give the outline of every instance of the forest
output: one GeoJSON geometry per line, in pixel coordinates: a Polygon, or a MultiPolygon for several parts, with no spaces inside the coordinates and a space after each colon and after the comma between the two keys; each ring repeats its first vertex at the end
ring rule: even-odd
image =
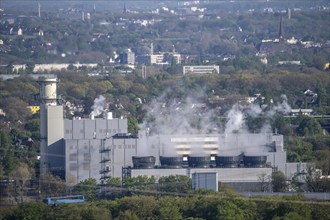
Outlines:
{"type": "Polygon", "coordinates": [[[325,220],[330,219],[328,211],[330,207],[329,203],[313,201],[306,201],[299,196],[295,197],[261,198],[248,198],[242,197],[230,192],[216,194],[211,192],[204,192],[202,191],[190,196],[183,196],[175,195],[169,196],[165,195],[159,196],[146,196],[138,195],[112,200],[106,200],[76,204],[60,204],[56,206],[51,206],[41,203],[27,203],[4,210],[0,210],[0,219],[70,219],[74,220],[83,219],[106,219],[127,220],[150,219],[173,219],[178,220],[182,219],[191,220],[235,219],[239,220],[248,219],[254,220],[271,219],[275,220],[304,219],[321,219],[325,220]]]}

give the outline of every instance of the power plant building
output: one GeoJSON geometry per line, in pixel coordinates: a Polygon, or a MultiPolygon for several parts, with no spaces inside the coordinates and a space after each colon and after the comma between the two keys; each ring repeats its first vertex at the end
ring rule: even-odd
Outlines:
{"type": "Polygon", "coordinates": [[[138,137],[132,137],[128,132],[127,119],[121,118],[113,118],[111,112],[104,112],[103,117],[99,118],[93,116],[82,119],[64,119],[62,106],[57,104],[56,98],[56,79],[40,79],[41,106],[40,110],[41,128],[41,172],[53,172],[63,177],[68,185],[72,185],[89,178],[94,178],[100,183],[106,182],[108,178],[113,177],[125,178],[143,175],[158,177],[173,175],[185,175],[191,177],[200,173],[214,173],[220,183],[230,185],[239,190],[253,190],[256,183],[260,183],[260,177],[265,175],[270,176],[275,169],[281,171],[289,178],[298,175],[306,169],[306,164],[286,162],[286,152],[283,147],[283,135],[268,133],[251,134],[243,133],[219,134],[190,134],[178,135],[150,134],[149,130],[143,130],[139,132],[138,137]]]}

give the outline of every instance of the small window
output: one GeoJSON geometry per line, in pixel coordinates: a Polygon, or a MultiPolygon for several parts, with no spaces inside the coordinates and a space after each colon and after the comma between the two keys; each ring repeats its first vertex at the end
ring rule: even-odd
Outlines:
{"type": "Polygon", "coordinates": [[[77,164],[75,163],[70,163],[69,167],[70,171],[76,171],[77,169],[77,164]]]}
{"type": "Polygon", "coordinates": [[[89,163],[85,163],[87,162],[83,163],[83,170],[89,170],[89,163]]]}
{"type": "Polygon", "coordinates": [[[78,154],[74,153],[69,155],[69,159],[70,161],[74,161],[77,160],[77,155],[78,154]]]}
{"type": "Polygon", "coordinates": [[[89,161],[90,159],[90,154],[88,153],[84,153],[84,159],[85,161],[89,161]]]}

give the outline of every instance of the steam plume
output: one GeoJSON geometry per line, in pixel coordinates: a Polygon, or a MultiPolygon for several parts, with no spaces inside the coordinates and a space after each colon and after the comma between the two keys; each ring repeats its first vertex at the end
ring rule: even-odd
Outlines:
{"type": "Polygon", "coordinates": [[[105,101],[105,97],[101,95],[99,95],[99,97],[94,99],[94,103],[92,107],[91,108],[93,109],[91,113],[90,114],[90,115],[97,116],[101,114],[104,110],[105,101]]]}

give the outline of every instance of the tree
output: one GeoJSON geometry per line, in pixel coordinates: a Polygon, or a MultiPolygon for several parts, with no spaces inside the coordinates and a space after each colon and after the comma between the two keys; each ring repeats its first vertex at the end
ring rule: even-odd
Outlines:
{"type": "Polygon", "coordinates": [[[121,212],[123,211],[120,212],[118,217],[114,219],[117,220],[139,220],[138,216],[133,212],[130,210],[124,210],[126,211],[121,212]]]}
{"type": "Polygon", "coordinates": [[[47,194],[49,195],[53,194],[57,195],[64,194],[66,191],[66,186],[65,181],[64,181],[58,177],[53,175],[50,173],[44,173],[46,174],[41,174],[40,179],[40,190],[42,194],[47,194]]]}
{"type": "Polygon", "coordinates": [[[11,62],[6,66],[6,70],[7,74],[12,74],[14,70],[13,62],[11,62]]]}
{"type": "Polygon", "coordinates": [[[287,182],[285,175],[280,171],[274,171],[272,175],[272,187],[274,192],[285,192],[287,189],[287,182]]]}
{"type": "Polygon", "coordinates": [[[35,66],[36,65],[32,62],[28,62],[26,65],[25,69],[26,73],[30,74],[33,73],[35,66]]]}
{"type": "Polygon", "coordinates": [[[149,177],[145,175],[146,176],[140,176],[127,178],[123,179],[123,186],[128,189],[128,192],[134,194],[139,194],[142,190],[142,192],[148,190],[155,190],[156,186],[155,184],[156,180],[155,177],[149,177]]]}
{"type": "Polygon", "coordinates": [[[322,171],[317,169],[316,169],[315,165],[309,165],[307,168],[307,172],[305,176],[305,181],[307,186],[307,190],[311,192],[330,192],[330,180],[327,178],[322,178],[322,171]]]}
{"type": "Polygon", "coordinates": [[[191,180],[189,177],[181,175],[172,175],[168,176],[159,178],[159,187],[161,191],[169,192],[186,193],[192,189],[192,185],[191,180]]]}
{"type": "Polygon", "coordinates": [[[156,198],[151,196],[133,196],[129,197],[125,197],[119,200],[119,211],[124,211],[129,210],[133,213],[140,219],[156,219],[157,210],[159,210],[159,207],[156,198]]]}
{"type": "Polygon", "coordinates": [[[160,208],[159,211],[159,219],[164,220],[172,219],[174,220],[178,220],[183,219],[182,215],[180,212],[180,210],[174,197],[161,197],[159,203],[160,208]]]}
{"type": "Polygon", "coordinates": [[[260,187],[261,192],[265,192],[269,191],[271,180],[271,176],[270,176],[265,173],[260,174],[258,177],[259,182],[260,180],[261,189],[260,187]]]}
{"type": "Polygon", "coordinates": [[[26,186],[27,181],[31,179],[32,175],[32,174],[27,164],[23,163],[20,163],[17,169],[12,171],[9,176],[10,176],[10,178],[15,180],[16,189],[15,196],[16,200],[20,202],[21,203],[23,203],[23,197],[27,190],[27,184],[26,186]]]}
{"type": "Polygon", "coordinates": [[[97,188],[97,182],[95,179],[91,178],[84,180],[80,182],[76,185],[73,188],[72,192],[76,194],[84,194],[86,199],[90,201],[94,201],[96,198],[98,186],[97,188]]]}
{"type": "Polygon", "coordinates": [[[240,208],[234,203],[226,199],[223,199],[218,206],[218,210],[217,219],[232,220],[230,219],[241,220],[245,219],[244,216],[244,211],[240,208]]]}
{"type": "Polygon", "coordinates": [[[5,219],[34,219],[36,220],[47,219],[48,214],[52,212],[51,211],[50,207],[42,203],[31,202],[27,203],[24,203],[17,207],[13,212],[8,214],[5,219]]]}
{"type": "Polygon", "coordinates": [[[301,120],[299,124],[299,125],[296,130],[299,135],[304,136],[309,136],[313,135],[322,134],[322,129],[320,124],[315,118],[304,116],[301,120]]]}
{"type": "Polygon", "coordinates": [[[128,132],[132,134],[133,136],[137,136],[138,134],[139,128],[137,119],[133,117],[128,117],[128,132]]]}
{"type": "Polygon", "coordinates": [[[6,176],[8,176],[17,166],[17,160],[14,154],[14,150],[12,145],[11,143],[10,136],[4,131],[0,130],[0,162],[2,165],[5,177],[6,176]]]}
{"type": "Polygon", "coordinates": [[[122,187],[122,182],[120,178],[118,177],[110,177],[107,182],[106,186],[107,186],[106,196],[108,199],[112,199],[120,197],[123,195],[122,192],[121,185],[122,187]]]}
{"type": "Polygon", "coordinates": [[[7,97],[9,98],[4,98],[0,100],[0,106],[6,113],[6,117],[12,121],[16,122],[19,121],[24,123],[27,118],[28,117],[32,114],[31,113],[27,108],[27,104],[23,101],[20,99],[16,97],[7,97]]]}

